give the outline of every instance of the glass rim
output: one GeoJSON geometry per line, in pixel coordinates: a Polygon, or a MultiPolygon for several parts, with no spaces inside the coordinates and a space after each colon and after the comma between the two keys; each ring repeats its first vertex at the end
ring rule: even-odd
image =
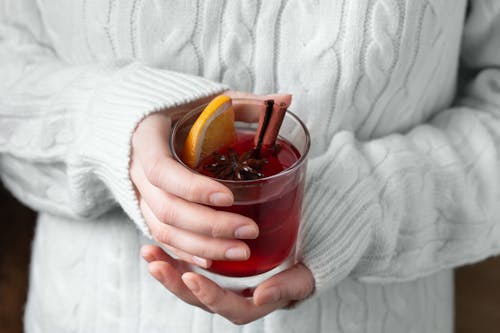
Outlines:
{"type": "MultiPolygon", "coordinates": [[[[229,184],[233,185],[244,184],[248,185],[261,183],[287,176],[292,173],[304,164],[307,160],[307,156],[309,152],[311,143],[310,134],[303,121],[294,113],[288,109],[286,110],[286,114],[296,121],[302,129],[305,135],[305,143],[304,152],[300,154],[299,159],[286,169],[276,174],[269,176],[252,180],[229,180],[221,179],[202,174],[195,169],[191,168],[185,164],[177,153],[174,146],[174,138],[184,120],[188,119],[194,114],[198,112],[205,107],[209,103],[205,103],[189,111],[176,121],[171,133],[169,143],[170,148],[173,158],[183,166],[196,174],[204,176],[217,181],[223,184],[229,184]]],[[[233,98],[233,100],[240,100],[252,102],[253,100],[246,98],[233,98]]]]}

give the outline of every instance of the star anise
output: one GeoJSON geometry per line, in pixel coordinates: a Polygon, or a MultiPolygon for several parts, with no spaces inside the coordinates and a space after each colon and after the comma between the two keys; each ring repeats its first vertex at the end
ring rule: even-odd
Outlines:
{"type": "Polygon", "coordinates": [[[258,158],[256,157],[253,149],[239,156],[235,149],[229,148],[225,154],[223,154],[216,152],[212,154],[213,162],[205,165],[204,167],[213,174],[216,178],[226,180],[253,180],[263,178],[265,175],[260,172],[264,164],[269,162],[264,158],[258,158]]]}

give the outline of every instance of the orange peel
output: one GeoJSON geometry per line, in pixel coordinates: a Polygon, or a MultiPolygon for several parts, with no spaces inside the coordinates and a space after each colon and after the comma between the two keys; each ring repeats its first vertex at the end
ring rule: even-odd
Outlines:
{"type": "Polygon", "coordinates": [[[196,168],[203,159],[214,152],[218,151],[224,147],[229,146],[235,143],[237,138],[234,123],[235,117],[231,98],[224,95],[219,95],[213,99],[204,109],[198,117],[191,128],[185,141],[182,153],[182,160],[191,168],[196,168]]]}

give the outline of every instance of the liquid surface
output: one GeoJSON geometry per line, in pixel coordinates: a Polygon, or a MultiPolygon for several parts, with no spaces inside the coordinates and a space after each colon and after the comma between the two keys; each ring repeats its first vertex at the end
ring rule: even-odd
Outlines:
{"type": "MultiPolygon", "coordinates": [[[[296,148],[289,142],[280,138],[278,138],[276,142],[276,147],[269,148],[263,147],[259,157],[266,161],[258,171],[263,174],[264,177],[269,177],[289,168],[300,158],[300,154],[296,148]]],[[[235,151],[240,157],[254,148],[254,140],[255,132],[237,129],[237,140],[236,144],[229,147],[225,147],[218,152],[220,155],[227,155],[229,150],[235,151]]],[[[205,175],[215,178],[221,178],[207,167],[215,162],[213,154],[202,160],[197,170],[197,171],[205,175]]]]}

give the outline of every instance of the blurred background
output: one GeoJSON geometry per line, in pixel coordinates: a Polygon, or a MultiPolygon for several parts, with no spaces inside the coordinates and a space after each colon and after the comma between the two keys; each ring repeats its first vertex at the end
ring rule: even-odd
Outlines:
{"type": "MultiPolygon", "coordinates": [[[[36,214],[16,201],[0,186],[0,219],[2,227],[0,234],[0,333],[22,333],[22,316],[28,282],[28,268],[30,252],[30,246],[34,231],[36,214]]],[[[500,333],[500,257],[489,259],[478,264],[467,266],[456,270],[455,281],[456,281],[455,318],[456,333],[500,333]]]]}

